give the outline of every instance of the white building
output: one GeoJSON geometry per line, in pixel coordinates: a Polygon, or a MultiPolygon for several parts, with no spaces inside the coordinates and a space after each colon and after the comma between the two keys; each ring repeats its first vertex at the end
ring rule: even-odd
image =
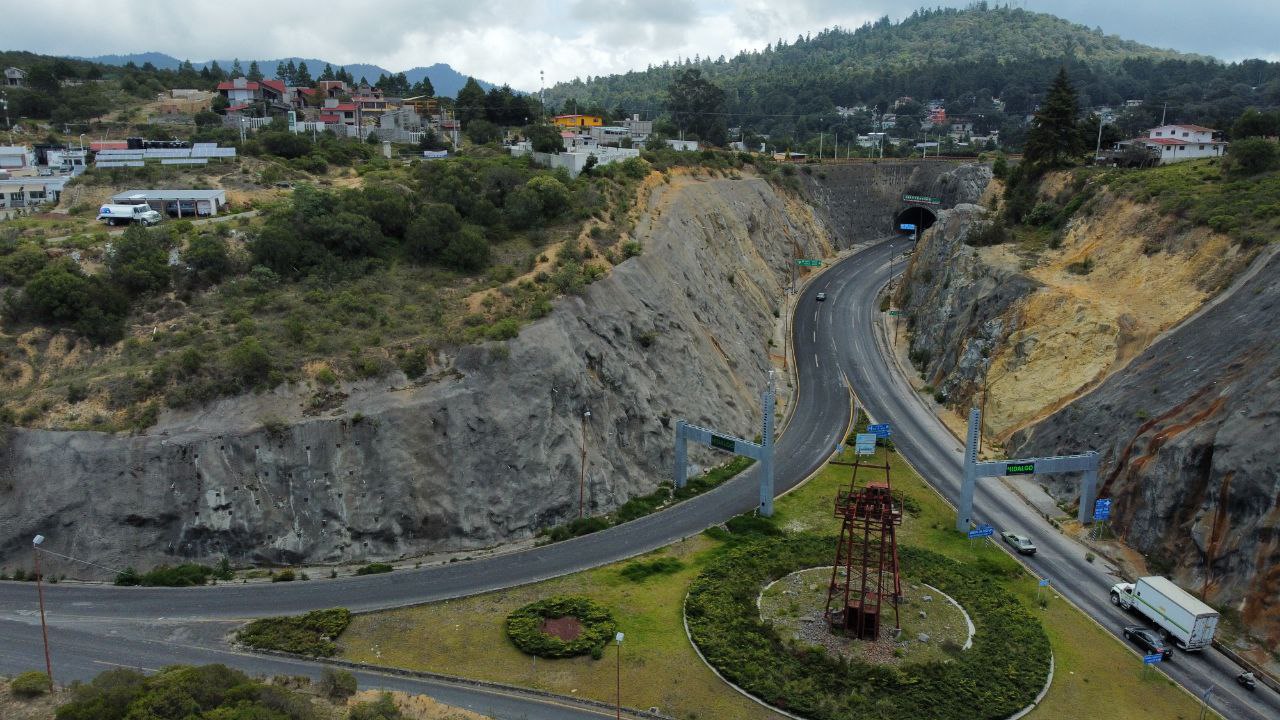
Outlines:
{"type": "Polygon", "coordinates": [[[1187,160],[1211,157],[1220,157],[1225,153],[1228,143],[1216,138],[1217,131],[1201,126],[1189,124],[1173,124],[1153,128],[1148,131],[1148,137],[1118,142],[1115,149],[1121,150],[1126,146],[1139,145],[1154,153],[1159,164],[1166,164],[1187,160]]]}
{"type": "Polygon", "coordinates": [[[23,146],[0,146],[0,169],[8,171],[17,171],[27,169],[35,165],[35,154],[30,148],[23,146]]]}
{"type": "Polygon", "coordinates": [[[699,149],[698,142],[693,140],[668,139],[665,141],[673,150],[680,151],[696,151],[699,149]]]}
{"type": "Polygon", "coordinates": [[[16,67],[9,67],[4,70],[4,85],[8,87],[22,87],[25,81],[26,76],[26,72],[16,67]]]}

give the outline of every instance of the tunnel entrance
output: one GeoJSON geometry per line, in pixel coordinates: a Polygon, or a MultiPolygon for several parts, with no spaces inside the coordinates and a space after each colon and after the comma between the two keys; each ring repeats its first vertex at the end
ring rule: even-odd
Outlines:
{"type": "Polygon", "coordinates": [[[933,210],[923,206],[911,205],[899,211],[895,216],[892,230],[905,234],[912,234],[908,231],[900,230],[902,224],[911,224],[916,226],[918,232],[922,232],[933,225],[936,221],[936,216],[933,210]]]}

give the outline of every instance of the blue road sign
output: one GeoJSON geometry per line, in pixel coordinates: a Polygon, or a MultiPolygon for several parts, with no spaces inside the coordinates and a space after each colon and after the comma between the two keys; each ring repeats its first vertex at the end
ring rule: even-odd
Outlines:
{"type": "Polygon", "coordinates": [[[873,434],[867,433],[858,433],[855,437],[855,450],[857,454],[864,455],[874,454],[875,450],[877,437],[873,434]]]}
{"type": "Polygon", "coordinates": [[[994,529],[991,525],[980,525],[975,529],[969,531],[967,536],[971,539],[990,536],[994,534],[994,529]]]}
{"type": "Polygon", "coordinates": [[[1111,513],[1112,500],[1108,498],[1100,498],[1095,501],[1095,506],[1093,518],[1096,520],[1104,520],[1108,519],[1111,513]]]}
{"type": "Polygon", "coordinates": [[[1143,660],[1144,664],[1154,664],[1158,663],[1162,661],[1163,655],[1159,653],[1148,655],[1143,656],[1143,660]]]}
{"type": "Polygon", "coordinates": [[[1050,579],[1046,578],[1041,578],[1038,585],[1040,587],[1048,587],[1051,583],[1050,579]]]}
{"type": "Polygon", "coordinates": [[[900,230],[905,231],[915,231],[917,228],[916,224],[904,223],[900,225],[900,230]]]}
{"type": "Polygon", "coordinates": [[[880,438],[888,438],[892,432],[889,424],[885,423],[886,424],[872,424],[867,427],[867,431],[875,435],[880,438]]]}

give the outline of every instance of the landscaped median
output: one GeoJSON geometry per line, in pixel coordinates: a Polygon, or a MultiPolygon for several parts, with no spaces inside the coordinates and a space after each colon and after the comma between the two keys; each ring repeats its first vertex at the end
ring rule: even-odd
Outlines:
{"type": "Polygon", "coordinates": [[[1193,700],[1159,673],[1147,673],[1122,644],[1051,592],[1037,602],[1037,580],[991,541],[966,539],[953,531],[953,510],[889,450],[881,449],[874,460],[891,459],[893,488],[904,494],[906,517],[897,534],[906,577],[928,583],[960,602],[977,628],[971,649],[942,648],[945,661],[918,663],[908,654],[897,666],[841,661],[783,640],[760,621],[755,603],[766,583],[799,568],[831,565],[839,522],[832,511],[836,490],[848,484],[849,468],[829,465],[806,484],[779,500],[774,519],[744,517],[636,559],[530,585],[460,599],[355,616],[335,642],[340,660],[459,676],[605,702],[615,701],[615,644],[605,645],[600,660],[589,654],[552,660],[523,653],[507,636],[508,617],[526,605],[565,595],[584,597],[608,610],[625,636],[621,651],[622,704],[638,708],[658,707],[666,715],[682,718],[776,719],[781,716],[733,690],[700,658],[686,636],[683,610],[688,596],[690,629],[710,661],[736,683],[809,718],[947,717],[1002,718],[1027,704],[1044,685],[1050,648],[1057,670],[1047,696],[1028,717],[1191,718],[1200,712],[1193,700]],[[815,672],[822,684],[803,675],[815,672]]]}

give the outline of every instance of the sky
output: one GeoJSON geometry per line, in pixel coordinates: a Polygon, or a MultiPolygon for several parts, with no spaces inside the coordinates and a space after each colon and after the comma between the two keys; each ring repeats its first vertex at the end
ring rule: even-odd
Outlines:
{"type": "MultiPolygon", "coordinates": [[[[781,37],[788,40],[835,25],[852,29],[886,14],[897,20],[917,6],[909,2],[816,0],[472,0],[380,0],[374,5],[287,0],[268,3],[225,0],[215,3],[173,3],[169,0],[116,0],[107,13],[98,0],[18,3],[5,9],[5,26],[26,31],[5,35],[20,46],[6,49],[79,56],[157,51],[182,59],[314,57],[342,64],[366,62],[397,71],[443,62],[468,75],[525,90],[537,90],[543,70],[547,85],[576,78],[626,72],[680,57],[733,55],[744,49],[759,49],[781,37]]],[[[1275,0],[1230,0],[1209,5],[1188,0],[1011,0],[1010,4],[1049,13],[1151,45],[1235,60],[1250,57],[1280,60],[1280,3],[1275,0]]],[[[970,1],[919,0],[920,5],[966,6],[970,1]]]]}

